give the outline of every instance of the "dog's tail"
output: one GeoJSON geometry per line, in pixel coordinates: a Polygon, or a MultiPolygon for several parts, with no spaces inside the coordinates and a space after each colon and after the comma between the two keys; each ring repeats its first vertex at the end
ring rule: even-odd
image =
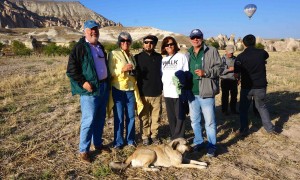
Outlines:
{"type": "Polygon", "coordinates": [[[109,163],[109,167],[112,169],[121,170],[126,169],[131,163],[132,157],[133,159],[132,154],[131,156],[127,158],[125,162],[111,162],[109,163]]]}

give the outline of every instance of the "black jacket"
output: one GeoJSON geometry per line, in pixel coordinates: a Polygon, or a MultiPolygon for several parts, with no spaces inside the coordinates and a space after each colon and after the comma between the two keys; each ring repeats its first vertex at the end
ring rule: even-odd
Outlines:
{"type": "MultiPolygon", "coordinates": [[[[97,90],[99,86],[100,82],[99,82],[92,54],[88,43],[85,41],[85,37],[82,37],[75,46],[72,51],[69,57],[69,58],[66,75],[70,78],[72,94],[75,95],[75,94],[88,95],[98,95],[99,91],[97,90]],[[88,81],[93,87],[93,92],[89,92],[82,87],[83,83],[85,82],[88,81]]],[[[107,56],[104,50],[104,48],[99,42],[99,45],[103,50],[105,58],[106,65],[107,67],[107,56]]],[[[109,72],[107,68],[108,75],[109,77],[109,72]]]]}
{"type": "Polygon", "coordinates": [[[254,47],[247,47],[244,51],[237,56],[234,66],[234,73],[240,73],[241,77],[241,88],[246,89],[257,89],[266,88],[267,84],[266,71],[266,65],[267,61],[266,60],[269,56],[269,55],[266,51],[262,49],[258,49],[254,47]]]}
{"type": "Polygon", "coordinates": [[[159,53],[155,52],[151,53],[150,55],[143,51],[135,56],[135,58],[137,65],[136,70],[137,68],[137,82],[139,90],[140,95],[143,96],[156,97],[162,94],[162,83],[161,79],[162,75],[161,68],[162,61],[162,57],[159,53]]]}

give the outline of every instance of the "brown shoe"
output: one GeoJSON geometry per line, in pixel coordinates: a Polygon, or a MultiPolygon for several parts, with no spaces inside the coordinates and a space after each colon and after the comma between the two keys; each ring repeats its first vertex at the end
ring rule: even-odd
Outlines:
{"type": "Polygon", "coordinates": [[[100,146],[95,146],[95,148],[94,146],[95,150],[108,153],[112,152],[110,148],[106,145],[102,145],[100,146]]]}
{"type": "Polygon", "coordinates": [[[87,163],[91,163],[91,158],[90,160],[89,153],[87,152],[83,152],[82,154],[81,152],[79,156],[81,160],[87,163]]]}

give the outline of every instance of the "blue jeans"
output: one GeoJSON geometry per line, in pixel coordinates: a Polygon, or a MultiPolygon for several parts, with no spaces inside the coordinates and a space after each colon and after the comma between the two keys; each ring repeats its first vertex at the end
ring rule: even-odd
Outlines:
{"type": "Polygon", "coordinates": [[[125,116],[126,128],[126,132],[125,136],[126,138],[127,144],[134,144],[135,142],[135,100],[134,91],[125,91],[119,90],[114,87],[112,87],[112,93],[114,104],[113,110],[114,116],[114,146],[122,146],[125,144],[123,134],[124,136],[124,114],[125,116]]]}
{"type": "Polygon", "coordinates": [[[208,148],[211,148],[216,149],[216,134],[217,130],[215,112],[215,98],[201,98],[199,95],[195,95],[195,100],[191,102],[189,102],[189,106],[191,123],[195,136],[194,140],[193,141],[194,144],[200,144],[204,142],[202,135],[201,119],[202,119],[201,115],[201,111],[204,117],[205,123],[205,128],[208,141],[208,148]]]}
{"type": "Polygon", "coordinates": [[[265,102],[266,100],[266,88],[261,88],[263,89],[241,89],[240,96],[240,131],[243,132],[248,131],[249,129],[248,114],[248,110],[251,103],[252,97],[253,97],[255,101],[255,105],[261,117],[263,126],[266,130],[268,132],[270,132],[274,130],[274,126],[271,121],[269,113],[265,102]]]}
{"type": "Polygon", "coordinates": [[[100,84],[99,91],[99,96],[92,96],[82,95],[80,96],[81,112],[82,112],[80,132],[80,138],[79,149],[81,153],[84,152],[89,152],[90,146],[93,140],[93,142],[94,146],[101,146],[102,144],[102,138],[103,130],[105,122],[106,114],[106,107],[109,93],[107,84],[108,83],[104,82],[100,84]]]}

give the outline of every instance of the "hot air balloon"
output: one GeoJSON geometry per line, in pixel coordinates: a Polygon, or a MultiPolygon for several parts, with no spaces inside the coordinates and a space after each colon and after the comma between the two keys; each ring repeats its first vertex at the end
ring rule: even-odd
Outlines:
{"type": "Polygon", "coordinates": [[[257,7],[255,4],[249,4],[245,6],[244,9],[245,14],[249,17],[249,20],[251,18],[256,11],[257,7]]]}

